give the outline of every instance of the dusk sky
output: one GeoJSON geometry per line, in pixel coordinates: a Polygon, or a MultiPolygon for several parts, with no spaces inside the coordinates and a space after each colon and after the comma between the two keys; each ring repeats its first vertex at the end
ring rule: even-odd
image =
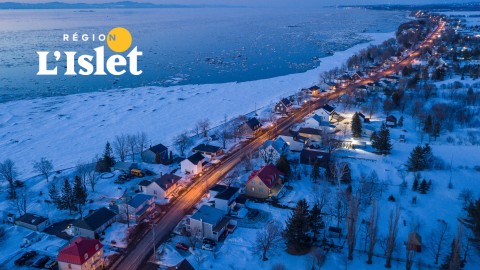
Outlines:
{"type": "MultiPolygon", "coordinates": [[[[419,4],[442,3],[461,3],[472,2],[472,0],[424,0],[420,1],[408,0],[359,0],[300,0],[302,1],[294,0],[131,0],[138,2],[145,2],[161,4],[221,4],[230,5],[228,4],[237,5],[269,5],[273,4],[278,5],[286,5],[293,4],[298,5],[302,4],[311,5],[311,4],[318,5],[332,5],[336,4],[340,5],[345,4],[419,4]]],[[[86,0],[82,1],[76,0],[55,0],[60,2],[75,3],[81,2],[86,3],[98,3],[115,2],[121,0],[86,0]]],[[[8,0],[12,2],[35,3],[53,2],[53,0],[8,0]]],[[[1,2],[8,2],[6,1],[0,1],[1,2]]]]}

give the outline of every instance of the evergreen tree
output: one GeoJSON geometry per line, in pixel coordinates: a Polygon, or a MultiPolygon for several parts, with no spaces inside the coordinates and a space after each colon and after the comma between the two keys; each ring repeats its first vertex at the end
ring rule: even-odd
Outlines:
{"type": "Polygon", "coordinates": [[[62,193],[60,199],[60,209],[64,210],[69,209],[71,215],[73,209],[74,211],[75,209],[75,198],[70,184],[68,179],[66,178],[65,177],[64,182],[62,189],[62,193]]]}
{"type": "Polygon", "coordinates": [[[341,182],[345,184],[350,184],[351,182],[351,171],[349,166],[348,163],[345,163],[345,164],[342,177],[341,178],[341,182]]]}
{"type": "Polygon", "coordinates": [[[372,142],[372,147],[376,149],[379,153],[383,154],[387,154],[391,153],[392,145],[390,141],[390,135],[389,130],[386,126],[385,124],[382,124],[381,128],[377,135],[376,131],[373,133],[371,138],[372,142]]]}
{"type": "Polygon", "coordinates": [[[169,160],[170,164],[173,163],[173,154],[171,150],[169,153],[169,160]]]}
{"type": "Polygon", "coordinates": [[[48,188],[49,194],[50,199],[54,205],[58,208],[60,208],[60,195],[58,190],[55,184],[53,183],[51,183],[48,188]]]}
{"type": "Polygon", "coordinates": [[[426,180],[424,178],[421,182],[419,188],[418,186],[418,191],[422,194],[426,194],[428,189],[428,185],[426,180]]]}
{"type": "Polygon", "coordinates": [[[319,235],[322,225],[322,219],[320,209],[318,203],[315,203],[313,207],[310,212],[309,217],[309,225],[314,237],[314,239],[317,239],[318,234],[319,235]]]}
{"type": "Polygon", "coordinates": [[[155,155],[155,163],[157,164],[161,164],[162,162],[161,157],[159,152],[156,152],[155,155]]]}
{"type": "Polygon", "coordinates": [[[412,151],[406,165],[409,171],[411,171],[415,172],[420,171],[424,169],[424,152],[422,147],[420,146],[416,146],[412,151]]]}
{"type": "Polygon", "coordinates": [[[317,159],[313,165],[311,175],[311,180],[315,183],[317,183],[320,178],[320,167],[318,161],[317,159]]]}
{"type": "Polygon", "coordinates": [[[432,150],[428,143],[422,148],[423,156],[423,168],[426,169],[430,168],[432,167],[433,159],[434,161],[432,150]]]}
{"type": "Polygon", "coordinates": [[[435,122],[435,123],[433,127],[432,135],[435,139],[436,140],[440,135],[441,130],[441,126],[439,122],[435,122]]]}
{"type": "Polygon", "coordinates": [[[402,115],[399,119],[398,123],[396,124],[400,127],[403,127],[404,118],[402,115]]]}
{"type": "Polygon", "coordinates": [[[362,135],[362,124],[361,119],[358,113],[356,112],[353,116],[352,118],[351,127],[352,136],[355,138],[360,138],[362,135]]]}
{"type": "Polygon", "coordinates": [[[480,238],[480,198],[473,203],[471,203],[467,208],[468,218],[468,222],[471,226],[474,233],[477,237],[478,238],[480,238]]]}
{"type": "Polygon", "coordinates": [[[286,223],[286,227],[285,234],[286,242],[289,248],[290,249],[295,252],[302,252],[308,249],[310,245],[308,234],[309,228],[309,207],[305,199],[301,199],[303,200],[298,201],[296,206],[286,223]]]}
{"type": "Polygon", "coordinates": [[[286,157],[287,156],[282,155],[277,161],[276,166],[276,168],[282,172],[286,175],[290,175],[291,173],[291,168],[290,163],[286,157]]]}
{"type": "Polygon", "coordinates": [[[83,216],[83,212],[81,211],[82,207],[86,204],[87,198],[87,192],[82,182],[80,177],[76,176],[74,181],[73,194],[74,198],[74,202],[81,215],[83,216]]]}
{"type": "Polygon", "coordinates": [[[423,131],[429,134],[431,134],[433,130],[433,126],[432,117],[429,115],[428,115],[425,121],[423,131]]]}
{"type": "Polygon", "coordinates": [[[419,187],[419,181],[417,177],[415,177],[412,187],[413,192],[414,191],[417,191],[419,187]]]}
{"type": "Polygon", "coordinates": [[[112,155],[113,152],[111,146],[109,142],[107,142],[105,146],[105,148],[103,156],[103,160],[106,166],[107,165],[109,167],[113,166],[115,162],[114,163],[114,159],[112,155]]]}
{"type": "Polygon", "coordinates": [[[451,249],[449,254],[445,257],[444,263],[440,266],[440,270],[459,270],[464,268],[465,262],[459,258],[461,258],[461,256],[459,248],[459,244],[456,239],[454,239],[451,245],[451,249]]]}

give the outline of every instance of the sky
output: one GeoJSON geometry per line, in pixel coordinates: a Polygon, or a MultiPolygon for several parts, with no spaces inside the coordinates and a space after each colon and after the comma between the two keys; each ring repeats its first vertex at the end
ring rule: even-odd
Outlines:
{"type": "MultiPolygon", "coordinates": [[[[472,0],[420,0],[422,1],[414,0],[130,0],[137,2],[145,2],[163,4],[211,4],[234,5],[250,5],[254,6],[259,5],[317,5],[345,5],[354,4],[358,5],[365,4],[420,4],[443,3],[455,3],[476,2],[472,0]]],[[[56,1],[70,3],[76,3],[80,2],[87,3],[101,3],[123,1],[121,0],[8,0],[6,1],[0,0],[0,2],[6,2],[37,3],[51,2],[56,1]]]]}

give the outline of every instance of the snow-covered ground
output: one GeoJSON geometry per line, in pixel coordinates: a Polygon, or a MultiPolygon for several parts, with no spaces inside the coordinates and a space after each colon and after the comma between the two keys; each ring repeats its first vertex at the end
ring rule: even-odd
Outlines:
{"type": "Polygon", "coordinates": [[[170,145],[173,137],[186,130],[191,130],[199,119],[208,118],[214,125],[222,122],[225,114],[232,117],[247,113],[264,106],[269,106],[282,97],[290,95],[303,88],[318,83],[320,73],[343,64],[348,57],[371,44],[378,44],[387,39],[393,37],[393,33],[374,33],[367,35],[372,38],[372,42],[357,45],[345,51],[337,52],[332,56],[324,58],[318,68],[303,73],[256,81],[207,85],[197,85],[177,86],[165,88],[159,87],[147,87],[63,96],[10,102],[0,104],[0,150],[2,158],[10,158],[15,162],[21,174],[19,178],[24,179],[33,175],[32,162],[43,157],[52,160],[56,169],[72,167],[79,161],[89,161],[94,157],[102,153],[105,142],[122,133],[128,134],[143,131],[147,133],[152,144],[160,143],[170,145]]]}
{"type": "MultiPolygon", "coordinates": [[[[436,157],[444,161],[447,168],[423,171],[420,177],[432,181],[432,187],[426,195],[412,190],[413,173],[407,173],[406,180],[408,184],[406,189],[401,188],[402,178],[398,171],[405,164],[412,149],[421,143],[420,132],[415,130],[414,120],[405,114],[404,127],[390,129],[393,148],[391,155],[383,156],[372,153],[369,146],[364,150],[339,150],[336,155],[342,160],[349,163],[352,173],[352,186],[356,189],[361,174],[375,172],[381,182],[385,183],[386,187],[378,201],[380,207],[379,238],[384,238],[388,231],[388,220],[390,213],[398,206],[401,210],[396,250],[393,255],[392,269],[405,269],[406,243],[409,233],[415,228],[422,237],[423,251],[415,255],[413,269],[439,269],[434,263],[434,257],[430,251],[431,233],[438,225],[439,221],[444,220],[450,227],[448,239],[439,260],[441,264],[449,250],[451,238],[457,233],[458,219],[464,215],[459,194],[466,189],[472,190],[474,198],[480,197],[480,187],[477,183],[480,163],[480,145],[459,145],[447,143],[444,138],[453,135],[445,131],[436,141],[431,140],[430,144],[436,157]],[[399,142],[400,133],[406,135],[406,142],[399,142]],[[390,194],[395,198],[395,203],[388,200],[390,194]],[[451,178],[453,189],[447,188],[451,178]],[[413,197],[417,197],[417,204],[412,204],[413,197]],[[451,163],[452,170],[448,169],[451,163]]],[[[167,265],[173,265],[186,257],[192,265],[200,269],[270,269],[279,262],[288,269],[312,269],[312,255],[294,256],[287,253],[285,247],[280,247],[268,255],[269,260],[264,262],[259,254],[254,251],[256,233],[270,220],[276,220],[284,224],[292,210],[276,208],[267,204],[249,202],[248,208],[261,210],[262,217],[254,222],[240,220],[238,229],[226,238],[225,242],[221,243],[216,253],[202,250],[179,251],[175,249],[175,243],[180,242],[188,243],[187,239],[177,235],[165,244],[160,260],[167,265]]],[[[358,230],[354,261],[346,260],[346,247],[340,252],[328,252],[325,264],[319,269],[384,269],[385,259],[381,244],[377,243],[372,265],[367,265],[362,230],[358,230]]],[[[311,166],[299,165],[297,169],[301,176],[300,180],[291,180],[292,189],[278,202],[293,207],[298,200],[305,198],[311,206],[325,188],[331,203],[338,188],[324,180],[315,185],[310,179],[311,166]]],[[[480,264],[480,259],[476,250],[470,249],[465,270],[476,270],[480,264]]],[[[370,125],[378,129],[385,116],[381,114],[375,114],[370,125]]],[[[340,105],[337,109],[349,122],[352,114],[360,108],[352,108],[344,113],[340,105]]],[[[361,209],[359,220],[367,220],[371,209],[361,209]]],[[[236,185],[244,186],[249,172],[239,176],[236,185]]],[[[328,226],[336,226],[336,220],[330,219],[327,214],[324,219],[328,226]]],[[[259,157],[254,163],[256,168],[262,165],[262,161],[259,157]]],[[[454,135],[461,137],[465,131],[461,130],[454,135]]],[[[327,205],[326,213],[336,210],[327,205]]],[[[290,153],[289,158],[296,158],[297,153],[290,153]]],[[[400,118],[401,113],[397,111],[392,113],[400,118]]],[[[464,229],[463,233],[468,236],[469,230],[464,229]]],[[[340,246],[346,240],[342,240],[338,242],[340,246]]],[[[428,142],[428,138],[424,137],[424,143],[428,142]]],[[[347,131],[346,138],[351,136],[347,131]]],[[[369,141],[367,137],[361,140],[369,141]]]]}

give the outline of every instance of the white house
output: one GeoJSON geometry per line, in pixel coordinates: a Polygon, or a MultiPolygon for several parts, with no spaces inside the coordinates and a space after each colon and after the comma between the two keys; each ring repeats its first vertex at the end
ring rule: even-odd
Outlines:
{"type": "Polygon", "coordinates": [[[284,156],[288,155],[289,149],[290,151],[290,147],[282,138],[278,137],[275,141],[269,140],[267,140],[259,150],[261,155],[271,157],[268,159],[272,159],[268,162],[273,162],[278,160],[282,155],[284,156]]]}
{"type": "Polygon", "coordinates": [[[318,115],[319,119],[319,121],[324,122],[331,122],[333,118],[335,112],[335,108],[327,104],[321,108],[315,111],[315,115],[318,115]]]}
{"type": "Polygon", "coordinates": [[[286,142],[289,145],[290,151],[298,152],[302,150],[303,149],[305,144],[299,141],[296,141],[293,136],[287,135],[280,135],[279,138],[280,138],[286,142]]]}
{"type": "Polygon", "coordinates": [[[227,232],[227,227],[230,223],[231,219],[225,216],[226,212],[222,210],[212,207],[206,205],[202,205],[199,210],[192,215],[187,223],[187,228],[193,236],[194,234],[201,238],[208,238],[213,240],[218,241],[221,235],[227,232]]]}
{"type": "Polygon", "coordinates": [[[193,174],[197,174],[203,171],[203,165],[207,163],[205,160],[206,159],[201,153],[197,152],[180,162],[182,172],[193,174]]]}
{"type": "Polygon", "coordinates": [[[48,218],[34,214],[28,213],[25,214],[15,219],[15,224],[35,231],[42,231],[46,229],[50,224],[50,222],[48,218]]]}
{"type": "Polygon", "coordinates": [[[155,197],[155,199],[164,199],[169,198],[173,191],[177,188],[177,184],[181,177],[173,174],[162,174],[161,177],[153,181],[147,186],[144,193],[155,197]]]}
{"type": "Polygon", "coordinates": [[[231,212],[230,211],[234,209],[236,204],[236,201],[235,201],[239,194],[239,188],[235,187],[229,187],[222,185],[217,184],[209,190],[210,198],[211,199],[215,202],[215,208],[219,209],[226,212],[227,214],[231,212]]]}

